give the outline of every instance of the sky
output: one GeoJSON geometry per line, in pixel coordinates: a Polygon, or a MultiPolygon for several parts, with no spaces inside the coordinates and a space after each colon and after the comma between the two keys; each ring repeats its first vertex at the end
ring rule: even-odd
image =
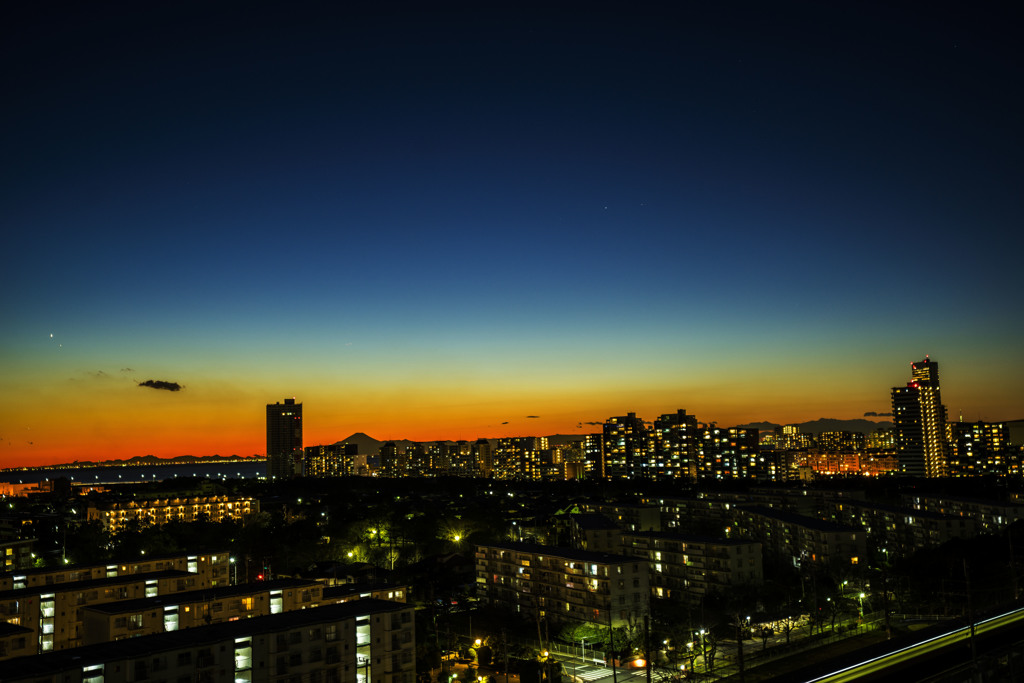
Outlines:
{"type": "Polygon", "coordinates": [[[289,397],[304,403],[304,443],[332,443],[360,430],[380,439],[429,440],[595,432],[594,423],[631,411],[648,420],[681,408],[710,423],[791,422],[889,412],[891,388],[910,380],[910,362],[929,356],[940,364],[944,403],[967,420],[1024,419],[1020,264],[1024,237],[1024,60],[1010,3],[724,3],[156,3],[58,10],[41,2],[4,9],[0,168],[0,467],[153,455],[261,454],[265,449],[265,405],[289,397]]]}

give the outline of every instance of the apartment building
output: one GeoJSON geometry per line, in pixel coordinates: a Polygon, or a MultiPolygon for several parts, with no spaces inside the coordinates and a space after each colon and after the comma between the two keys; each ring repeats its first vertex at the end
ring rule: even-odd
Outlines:
{"type": "Polygon", "coordinates": [[[601,514],[616,523],[623,531],[661,531],[661,517],[659,508],[655,505],[594,502],[587,501],[579,505],[580,511],[601,514]]]}
{"type": "Polygon", "coordinates": [[[604,515],[596,513],[580,513],[560,516],[566,519],[567,532],[570,539],[570,543],[573,548],[595,552],[612,553],[620,553],[622,549],[622,529],[604,515]]]}
{"type": "Polygon", "coordinates": [[[185,571],[197,575],[200,586],[211,586],[228,585],[230,577],[230,557],[226,551],[210,553],[155,555],[144,556],[128,561],[90,565],[80,564],[34,569],[0,575],[0,592],[8,590],[50,586],[60,584],[171,570],[185,571]]]}
{"type": "Polygon", "coordinates": [[[736,531],[739,536],[759,540],[767,551],[777,559],[789,562],[794,566],[810,563],[826,566],[857,565],[866,560],[866,532],[862,529],[804,516],[783,510],[758,506],[740,506],[737,512],[736,531]]]}
{"type": "Polygon", "coordinates": [[[659,510],[661,529],[668,531],[677,530],[686,530],[690,527],[697,526],[708,529],[717,529],[716,533],[723,532],[732,522],[736,505],[735,501],[684,496],[672,497],[653,496],[640,499],[644,503],[659,510]]]}
{"type": "Polygon", "coordinates": [[[641,558],[525,543],[509,543],[498,545],[477,545],[475,554],[478,596],[494,604],[499,604],[525,614],[560,621],[570,620],[619,625],[648,613],[650,592],[648,562],[641,558]]]}
{"type": "Polygon", "coordinates": [[[736,586],[758,586],[764,583],[761,543],[755,541],[682,535],[669,532],[649,532],[645,533],[627,533],[622,536],[624,554],[642,558],[648,562],[650,569],[650,586],[652,597],[693,602],[710,593],[724,593],[736,586]]]}
{"type": "Polygon", "coordinates": [[[116,535],[132,522],[144,526],[165,524],[172,521],[192,522],[204,518],[214,522],[240,521],[252,513],[259,512],[259,501],[253,498],[242,496],[215,495],[207,496],[143,499],[132,498],[127,500],[115,499],[90,503],[87,509],[87,521],[101,521],[105,531],[116,535]]]}
{"type": "Polygon", "coordinates": [[[271,581],[213,588],[87,606],[81,609],[83,632],[82,644],[87,645],[191,628],[229,621],[316,607],[324,603],[323,595],[324,587],[316,581],[299,579],[280,579],[271,581]]]}
{"type": "Polygon", "coordinates": [[[978,526],[981,533],[996,533],[1018,520],[1024,519],[1024,505],[1018,502],[935,495],[905,494],[901,497],[905,505],[916,511],[926,511],[972,519],[978,526]]]}
{"type": "Polygon", "coordinates": [[[210,683],[233,680],[240,683],[412,683],[415,679],[415,638],[413,608],[399,603],[371,600],[363,600],[234,621],[9,660],[0,669],[0,683],[183,683],[210,683]]]}
{"type": "Polygon", "coordinates": [[[861,526],[869,536],[872,546],[892,558],[909,555],[920,549],[937,546],[955,538],[968,538],[979,534],[980,525],[975,518],[873,503],[846,501],[835,501],[829,505],[827,516],[833,521],[851,526],[861,526]]]}
{"type": "Polygon", "coordinates": [[[35,539],[16,539],[12,540],[0,541],[0,572],[11,572],[27,570],[31,567],[34,557],[33,551],[35,539]]]}
{"type": "Polygon", "coordinates": [[[201,578],[196,574],[173,569],[146,573],[15,589],[0,592],[0,620],[31,629],[35,652],[68,649],[83,644],[82,611],[84,607],[120,600],[151,597],[201,588],[201,578]]]}

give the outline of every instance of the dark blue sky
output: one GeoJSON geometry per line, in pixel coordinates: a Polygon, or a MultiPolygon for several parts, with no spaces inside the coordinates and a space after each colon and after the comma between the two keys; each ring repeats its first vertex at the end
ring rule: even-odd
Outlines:
{"type": "MultiPolygon", "coordinates": [[[[472,5],[197,3],[61,10],[33,5],[8,10],[3,25],[4,74],[2,218],[5,228],[3,356],[32,369],[2,387],[8,397],[100,362],[206,376],[205,358],[236,359],[217,379],[257,395],[325,392],[305,364],[313,362],[416,413],[429,410],[403,387],[455,375],[447,391],[500,400],[504,377],[531,377],[541,395],[576,385],[606,397],[569,416],[576,393],[560,394],[568,422],[622,413],[615,392],[715,419],[801,419],[887,409],[888,387],[904,381],[904,364],[930,353],[941,362],[963,408],[997,420],[1022,416],[1021,363],[1013,359],[1024,327],[1019,316],[1022,209],[1022,61],[1017,18],[1008,4],[720,3],[645,4],[472,5]],[[35,355],[37,336],[72,329],[81,355],[58,369],[35,355]],[[838,355],[849,359],[848,396],[815,397],[820,369],[838,355]],[[258,382],[243,367],[275,368],[258,382]],[[363,347],[367,353],[354,363],[342,354],[363,347]],[[742,371],[757,357],[757,381],[742,371]],[[297,348],[296,361],[275,353],[297,348]]],[[[351,410],[341,397],[324,396],[338,414],[351,410]]]]}

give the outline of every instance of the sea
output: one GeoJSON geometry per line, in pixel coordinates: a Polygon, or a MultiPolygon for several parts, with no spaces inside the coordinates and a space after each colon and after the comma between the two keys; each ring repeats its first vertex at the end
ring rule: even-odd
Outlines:
{"type": "Polygon", "coordinates": [[[250,462],[210,462],[158,465],[77,467],[70,465],[54,468],[0,471],[0,482],[30,484],[53,480],[63,477],[77,484],[105,485],[123,483],[153,482],[177,478],[198,477],[221,480],[245,478],[250,479],[262,477],[266,472],[266,463],[261,460],[250,462]]]}

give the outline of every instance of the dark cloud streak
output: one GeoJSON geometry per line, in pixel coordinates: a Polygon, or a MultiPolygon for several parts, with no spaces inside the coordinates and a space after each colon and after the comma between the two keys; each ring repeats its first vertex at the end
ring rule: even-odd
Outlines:
{"type": "Polygon", "coordinates": [[[151,388],[161,390],[165,390],[175,392],[179,391],[184,387],[176,382],[170,382],[162,380],[147,380],[139,383],[138,386],[151,388]]]}

